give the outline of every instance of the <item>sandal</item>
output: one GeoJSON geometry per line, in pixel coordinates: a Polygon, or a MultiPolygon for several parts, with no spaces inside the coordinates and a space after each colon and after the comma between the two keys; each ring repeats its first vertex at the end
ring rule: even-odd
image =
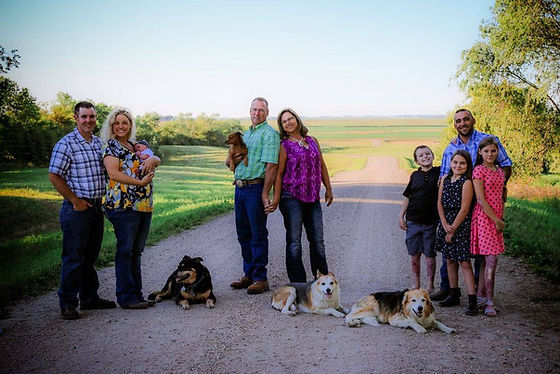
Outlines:
{"type": "Polygon", "coordinates": [[[477,297],[477,305],[478,309],[482,311],[485,307],[487,303],[487,298],[485,297],[477,297]]]}
{"type": "Polygon", "coordinates": [[[493,304],[486,304],[485,308],[484,309],[484,315],[488,317],[495,317],[497,314],[496,310],[493,304]]]}

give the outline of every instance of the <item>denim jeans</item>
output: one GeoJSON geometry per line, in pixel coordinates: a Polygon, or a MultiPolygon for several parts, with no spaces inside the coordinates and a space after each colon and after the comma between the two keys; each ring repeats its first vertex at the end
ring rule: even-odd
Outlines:
{"type": "Polygon", "coordinates": [[[94,265],[100,250],[103,234],[103,214],[99,203],[83,211],[75,211],[72,204],[67,200],[63,200],[59,215],[63,237],[60,285],[58,292],[60,308],[69,306],[78,307],[78,292],[81,304],[92,304],[99,298],[97,292],[99,285],[98,277],[94,265]]]}
{"type": "Polygon", "coordinates": [[[106,216],[113,225],[116,238],[117,239],[115,259],[116,289],[117,302],[121,305],[125,307],[144,300],[142,293],[141,262],[141,255],[144,249],[149,232],[152,213],[132,210],[112,209],[105,209],[106,216]]]}
{"type": "Polygon", "coordinates": [[[442,254],[442,264],[440,268],[440,274],[441,278],[440,289],[443,290],[449,290],[450,288],[447,265],[447,258],[442,254]]]}
{"type": "Polygon", "coordinates": [[[323,275],[328,273],[323,235],[323,223],[321,206],[319,201],[311,203],[303,202],[295,198],[287,192],[283,191],[279,206],[284,219],[284,224],[286,231],[286,265],[288,276],[290,282],[307,282],[306,273],[302,259],[302,246],[301,242],[302,230],[302,224],[305,228],[306,233],[310,246],[310,256],[311,270],[314,277],[317,275],[317,270],[320,270],[323,275]]]}
{"type": "Polygon", "coordinates": [[[244,187],[235,187],[235,215],[237,235],[241,247],[243,262],[243,270],[245,275],[254,281],[263,280],[267,280],[268,248],[268,231],[266,227],[267,217],[264,211],[264,206],[261,197],[263,188],[263,184],[251,184],[244,187]]]}

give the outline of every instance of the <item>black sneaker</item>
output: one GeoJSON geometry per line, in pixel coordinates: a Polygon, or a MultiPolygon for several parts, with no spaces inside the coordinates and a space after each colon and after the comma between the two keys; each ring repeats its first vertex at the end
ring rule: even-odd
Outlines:
{"type": "Polygon", "coordinates": [[[80,308],[82,310],[107,309],[111,309],[116,308],[116,306],[115,302],[108,300],[100,298],[98,298],[95,302],[87,304],[81,303],[80,308]]]}
{"type": "Polygon", "coordinates": [[[62,308],[61,309],[61,315],[62,319],[69,320],[73,320],[80,319],[81,317],[79,313],[76,310],[74,306],[67,306],[62,308]]]}

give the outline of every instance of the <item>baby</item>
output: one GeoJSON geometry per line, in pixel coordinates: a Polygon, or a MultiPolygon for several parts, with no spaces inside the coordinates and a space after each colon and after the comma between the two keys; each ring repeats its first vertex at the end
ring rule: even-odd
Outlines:
{"type": "Polygon", "coordinates": [[[149,148],[149,144],[146,140],[142,140],[137,142],[134,146],[134,148],[136,155],[141,161],[142,162],[150,157],[154,156],[153,151],[149,148]]]}

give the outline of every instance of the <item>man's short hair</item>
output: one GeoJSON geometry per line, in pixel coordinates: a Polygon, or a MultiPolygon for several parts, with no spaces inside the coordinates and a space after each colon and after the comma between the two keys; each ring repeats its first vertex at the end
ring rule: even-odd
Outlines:
{"type": "Polygon", "coordinates": [[[74,113],[77,117],[78,116],[80,108],[84,108],[86,109],[93,108],[95,111],[95,107],[91,102],[85,101],[80,101],[82,102],[78,102],[74,107],[74,113]]]}
{"type": "Polygon", "coordinates": [[[261,101],[265,103],[268,110],[269,107],[268,102],[265,98],[261,97],[256,97],[251,103],[251,107],[252,105],[255,101],[261,101]]]}
{"type": "Polygon", "coordinates": [[[460,112],[468,112],[471,118],[474,119],[474,116],[470,110],[463,108],[456,110],[454,114],[456,114],[460,112]]]}

